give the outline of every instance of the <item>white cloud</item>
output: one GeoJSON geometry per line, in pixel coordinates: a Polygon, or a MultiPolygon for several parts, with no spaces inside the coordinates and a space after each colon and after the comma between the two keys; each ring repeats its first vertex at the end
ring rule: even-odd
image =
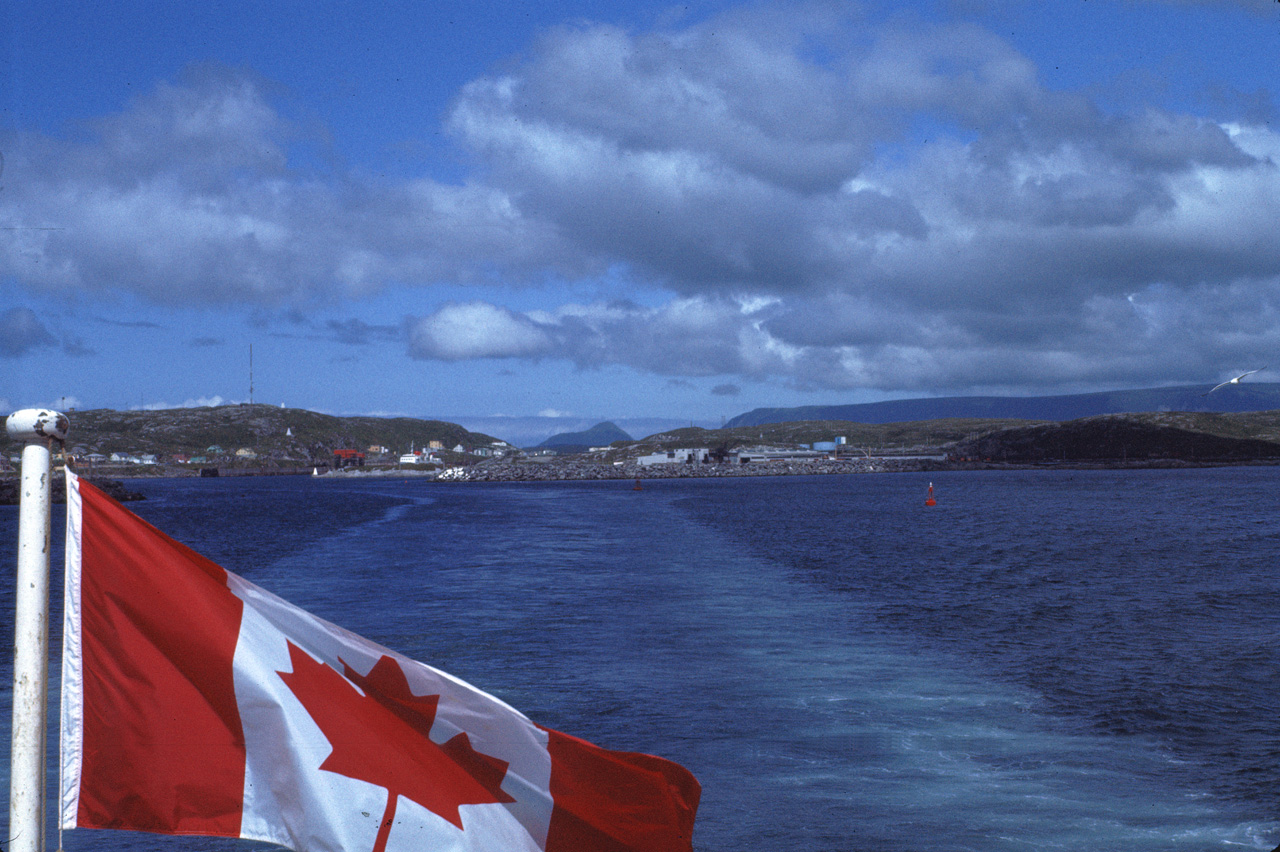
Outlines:
{"type": "Polygon", "coordinates": [[[162,84],[120,113],[103,118],[84,137],[65,142],[34,133],[7,134],[3,140],[7,162],[4,206],[0,214],[0,272],[34,289],[128,293],[161,305],[220,304],[299,307],[375,293],[391,282],[491,281],[499,267],[507,280],[563,263],[567,274],[582,270],[577,260],[563,254],[556,234],[543,223],[526,219],[503,191],[474,182],[457,188],[420,180],[385,186],[353,172],[330,180],[291,166],[284,152],[298,134],[267,99],[262,84],[244,72],[201,67],[179,84],[162,84]]]}
{"type": "Polygon", "coordinates": [[[449,304],[430,316],[412,321],[409,332],[409,351],[415,357],[448,361],[484,358],[536,357],[550,350],[552,342],[540,326],[529,318],[498,306],[480,302],[449,304]]]}
{"type": "Polygon", "coordinates": [[[175,404],[161,401],[150,403],[140,406],[131,406],[132,410],[152,411],[178,409],[212,407],[217,407],[225,405],[236,404],[236,400],[227,400],[217,394],[210,397],[190,398],[181,403],[175,404]]]}

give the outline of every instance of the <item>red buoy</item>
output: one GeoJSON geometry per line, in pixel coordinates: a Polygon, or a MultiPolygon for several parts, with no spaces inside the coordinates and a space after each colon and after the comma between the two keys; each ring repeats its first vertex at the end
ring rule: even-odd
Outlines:
{"type": "Polygon", "coordinates": [[[931,482],[928,487],[928,495],[924,505],[932,507],[936,505],[936,501],[933,496],[933,487],[931,482]]]}

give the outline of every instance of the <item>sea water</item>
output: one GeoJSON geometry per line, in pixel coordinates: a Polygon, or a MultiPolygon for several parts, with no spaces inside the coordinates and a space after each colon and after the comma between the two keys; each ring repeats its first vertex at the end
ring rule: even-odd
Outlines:
{"type": "MultiPolygon", "coordinates": [[[[471,485],[398,479],[302,477],[131,481],[148,499],[129,508],[226,567],[329,620],[469,681],[547,725],[611,748],[660,754],[688,766],[704,785],[694,847],[709,852],[1116,850],[1270,850],[1280,842],[1280,468],[1166,471],[1026,471],[647,481],[638,492],[631,482],[471,485]],[[923,505],[931,481],[938,505],[923,505]]],[[[65,850],[228,850],[267,847],[227,839],[154,837],[125,832],[72,831],[62,840],[65,850]]],[[[0,509],[0,538],[16,554],[16,508],[0,509]]],[[[9,719],[10,658],[0,659],[0,712],[9,719]]],[[[12,569],[0,588],[0,612],[12,613],[12,569]]],[[[8,742],[0,746],[0,778],[7,790],[8,742]]],[[[55,577],[55,646],[61,588],[55,577]]]]}

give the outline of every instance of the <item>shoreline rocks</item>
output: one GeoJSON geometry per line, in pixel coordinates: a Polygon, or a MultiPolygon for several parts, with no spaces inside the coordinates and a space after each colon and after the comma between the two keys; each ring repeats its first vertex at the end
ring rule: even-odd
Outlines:
{"type": "Polygon", "coordinates": [[[791,460],[734,465],[722,464],[672,464],[641,466],[635,463],[613,464],[587,461],[525,462],[503,460],[451,469],[435,477],[438,482],[470,483],[659,480],[697,478],[757,477],[811,475],[850,475],[874,473],[939,472],[947,471],[1061,469],[1082,470],[1119,469],[1123,470],[1255,466],[1274,466],[1278,461],[1267,459],[1228,461],[1192,461],[1172,459],[1024,463],[993,461],[953,461],[928,458],[902,458],[884,457],[852,460],[791,460]]]}
{"type": "MultiPolygon", "coordinates": [[[[85,477],[85,480],[119,502],[125,502],[145,499],[145,495],[128,490],[121,481],[85,477]]],[[[21,481],[17,478],[0,479],[0,505],[18,505],[20,501],[21,481]]],[[[59,474],[55,474],[52,490],[52,503],[62,504],[66,502],[65,478],[59,474]]]]}
{"type": "Polygon", "coordinates": [[[942,465],[934,460],[877,458],[841,461],[821,460],[795,460],[755,463],[744,465],[718,464],[667,464],[642,466],[634,463],[614,464],[583,461],[547,462],[515,462],[503,460],[454,469],[436,479],[442,482],[498,482],[640,480],[808,475],[834,475],[879,472],[895,472],[937,469],[929,465],[942,465]]]}

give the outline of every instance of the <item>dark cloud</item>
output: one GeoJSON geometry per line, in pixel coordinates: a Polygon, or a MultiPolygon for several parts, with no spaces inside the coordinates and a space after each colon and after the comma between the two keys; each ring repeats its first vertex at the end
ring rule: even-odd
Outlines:
{"type": "Polygon", "coordinates": [[[64,353],[72,357],[88,357],[97,354],[95,350],[81,338],[77,336],[70,336],[63,339],[61,346],[64,353]]]}
{"type": "Polygon", "coordinates": [[[372,325],[353,318],[344,321],[330,320],[326,323],[326,329],[331,339],[337,342],[348,345],[367,345],[373,342],[396,341],[402,339],[402,329],[396,326],[372,325]]]}
{"type": "Polygon", "coordinates": [[[714,386],[711,390],[711,394],[717,396],[735,397],[741,394],[741,386],[729,383],[727,384],[721,384],[714,386]]]}
{"type": "Polygon", "coordinates": [[[33,310],[18,307],[9,309],[0,314],[0,357],[16,358],[38,348],[56,345],[57,342],[40,321],[33,310]]]}
{"type": "Polygon", "coordinates": [[[119,320],[103,317],[97,317],[96,321],[103,324],[124,328],[153,329],[160,329],[162,326],[154,322],[142,320],[133,320],[129,321],[119,320]]]}

